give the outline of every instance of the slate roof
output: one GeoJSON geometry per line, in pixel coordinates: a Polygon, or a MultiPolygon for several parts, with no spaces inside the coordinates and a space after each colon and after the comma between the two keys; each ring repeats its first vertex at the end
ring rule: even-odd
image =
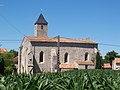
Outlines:
{"type": "MultiPolygon", "coordinates": [[[[41,36],[37,37],[33,36],[25,36],[24,38],[29,41],[32,42],[58,42],[58,38],[51,38],[46,36],[42,36],[41,38],[41,36]]],[[[93,44],[97,44],[97,43],[89,39],[80,39],[66,38],[60,37],[60,42],[65,43],[80,43],[93,44]]]]}
{"type": "Polygon", "coordinates": [[[38,19],[35,24],[42,25],[47,25],[48,23],[45,19],[43,15],[41,13],[38,19]]]}

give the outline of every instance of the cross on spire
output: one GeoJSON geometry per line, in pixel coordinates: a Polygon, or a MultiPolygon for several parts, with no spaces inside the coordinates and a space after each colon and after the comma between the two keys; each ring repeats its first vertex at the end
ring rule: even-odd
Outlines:
{"type": "Polygon", "coordinates": [[[41,9],[41,14],[43,10],[44,9],[41,9]]]}

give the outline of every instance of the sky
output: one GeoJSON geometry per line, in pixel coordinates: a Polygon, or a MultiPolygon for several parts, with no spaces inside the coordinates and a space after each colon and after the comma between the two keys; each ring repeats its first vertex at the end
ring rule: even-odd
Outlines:
{"type": "Polygon", "coordinates": [[[15,49],[13,50],[18,50],[24,36],[34,36],[34,24],[38,18],[41,13],[41,9],[42,9],[42,13],[47,21],[48,23],[48,34],[50,37],[54,37],[58,35],[62,37],[73,38],[89,38],[98,43],[101,54],[104,55],[109,51],[110,51],[114,50],[120,54],[120,4],[120,0],[0,0],[0,47],[6,48],[8,50],[15,49]]]}

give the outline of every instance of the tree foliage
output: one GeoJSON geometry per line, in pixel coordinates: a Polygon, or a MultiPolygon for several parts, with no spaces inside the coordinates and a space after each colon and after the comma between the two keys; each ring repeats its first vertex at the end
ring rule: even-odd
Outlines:
{"type": "Polygon", "coordinates": [[[96,69],[101,69],[102,65],[102,57],[101,57],[99,52],[97,52],[96,57],[96,69]]]}
{"type": "Polygon", "coordinates": [[[9,53],[13,53],[14,57],[18,56],[18,52],[14,50],[10,50],[9,53]]]}
{"type": "Polygon", "coordinates": [[[120,55],[118,55],[118,53],[113,50],[114,51],[111,51],[107,53],[106,54],[104,58],[104,63],[110,63],[112,66],[112,59],[113,61],[116,57],[120,57],[120,55]]]}
{"type": "Polygon", "coordinates": [[[0,74],[4,74],[4,59],[2,57],[0,60],[0,74]]]}
{"type": "Polygon", "coordinates": [[[0,59],[3,59],[4,60],[4,64],[2,61],[3,64],[2,64],[0,64],[0,67],[2,67],[2,65],[4,66],[4,72],[5,74],[9,74],[12,73],[14,65],[13,59],[17,56],[18,52],[14,50],[9,50],[11,51],[5,52],[0,54],[0,59]]]}

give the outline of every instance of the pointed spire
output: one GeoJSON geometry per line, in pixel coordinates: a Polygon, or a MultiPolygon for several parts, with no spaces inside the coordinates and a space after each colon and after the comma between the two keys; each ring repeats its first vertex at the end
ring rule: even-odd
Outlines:
{"type": "Polygon", "coordinates": [[[38,19],[35,24],[36,26],[36,24],[43,25],[47,25],[48,23],[45,19],[43,15],[41,13],[38,19]]]}

